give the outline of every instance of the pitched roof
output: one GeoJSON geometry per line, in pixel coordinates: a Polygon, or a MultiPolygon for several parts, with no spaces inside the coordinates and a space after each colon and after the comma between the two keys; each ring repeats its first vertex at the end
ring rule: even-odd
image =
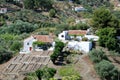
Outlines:
{"type": "Polygon", "coordinates": [[[68,34],[73,35],[83,35],[87,34],[87,30],[70,30],[69,29],[68,34]]]}
{"type": "Polygon", "coordinates": [[[49,35],[35,35],[33,36],[37,41],[46,42],[53,42],[52,36],[51,38],[49,35]]]}

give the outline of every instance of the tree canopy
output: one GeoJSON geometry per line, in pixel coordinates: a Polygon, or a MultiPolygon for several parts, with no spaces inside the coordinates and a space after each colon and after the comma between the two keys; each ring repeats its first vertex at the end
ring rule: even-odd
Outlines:
{"type": "Polygon", "coordinates": [[[28,22],[24,22],[20,20],[16,20],[15,22],[8,26],[2,27],[2,31],[1,29],[0,33],[6,33],[17,34],[28,33],[33,32],[37,27],[38,29],[37,25],[32,25],[32,24],[28,22]]]}
{"type": "Polygon", "coordinates": [[[52,8],[52,5],[53,1],[51,0],[24,0],[24,7],[27,9],[38,9],[39,8],[44,9],[48,9],[52,8]]]}
{"type": "Polygon", "coordinates": [[[40,80],[43,79],[48,80],[54,76],[56,72],[56,69],[52,68],[44,67],[45,68],[36,70],[36,74],[37,76],[40,80]]]}
{"type": "Polygon", "coordinates": [[[106,47],[110,50],[115,50],[117,45],[116,33],[116,29],[114,28],[102,28],[104,29],[99,29],[97,33],[97,34],[99,37],[99,41],[98,41],[100,46],[105,47],[106,47]]]}
{"type": "Polygon", "coordinates": [[[109,27],[114,28],[118,28],[119,26],[119,21],[115,16],[111,14],[110,10],[103,7],[96,9],[93,14],[92,23],[92,27],[97,30],[98,29],[109,27]]]}

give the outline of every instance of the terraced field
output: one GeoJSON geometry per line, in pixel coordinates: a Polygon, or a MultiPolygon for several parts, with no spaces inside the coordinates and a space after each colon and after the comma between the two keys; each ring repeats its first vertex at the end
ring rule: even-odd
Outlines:
{"type": "Polygon", "coordinates": [[[40,68],[42,68],[47,65],[48,65],[49,61],[50,63],[50,59],[49,55],[53,52],[51,51],[42,51],[40,52],[33,52],[29,54],[20,54],[12,59],[9,64],[10,65],[5,66],[4,70],[2,71],[0,71],[1,74],[0,75],[1,76],[0,79],[1,80],[8,80],[6,79],[10,80],[11,79],[8,79],[9,76],[11,78],[12,75],[13,77],[11,80],[14,78],[17,76],[19,76],[29,72],[32,72],[40,68]]]}

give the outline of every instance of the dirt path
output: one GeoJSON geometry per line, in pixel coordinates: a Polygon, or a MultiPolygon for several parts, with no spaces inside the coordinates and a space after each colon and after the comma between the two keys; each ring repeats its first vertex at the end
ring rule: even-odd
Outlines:
{"type": "MultiPolygon", "coordinates": [[[[78,58],[79,56],[79,60],[74,64],[74,68],[78,71],[83,79],[81,80],[100,80],[99,76],[97,75],[95,69],[94,71],[94,67],[88,56],[89,55],[84,55],[80,56],[82,55],[77,55],[78,58]]],[[[49,67],[52,67],[57,69],[58,70],[64,66],[57,66],[52,64],[52,63],[53,62],[49,63],[49,67]]],[[[57,73],[55,76],[55,78],[61,78],[58,72],[57,73]]]]}
{"type": "Polygon", "coordinates": [[[79,61],[75,64],[78,71],[79,69],[80,73],[81,77],[82,75],[83,80],[100,80],[99,76],[97,75],[94,69],[94,67],[92,63],[89,59],[88,55],[83,55],[79,57],[79,61]]]}

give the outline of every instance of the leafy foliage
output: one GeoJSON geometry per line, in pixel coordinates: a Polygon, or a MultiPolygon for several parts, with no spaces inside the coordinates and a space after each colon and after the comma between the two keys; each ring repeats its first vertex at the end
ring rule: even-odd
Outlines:
{"type": "Polygon", "coordinates": [[[22,46],[21,42],[17,42],[17,41],[13,43],[10,48],[12,51],[20,51],[20,49],[22,46]]]}
{"type": "Polygon", "coordinates": [[[24,7],[27,9],[33,9],[34,7],[34,0],[24,0],[24,7]]]}
{"type": "Polygon", "coordinates": [[[11,51],[3,50],[5,49],[0,49],[0,64],[1,64],[7,61],[13,57],[13,53],[11,51]]]}
{"type": "Polygon", "coordinates": [[[59,41],[55,43],[55,48],[53,53],[50,57],[50,58],[53,62],[54,64],[55,62],[55,61],[61,53],[63,48],[64,48],[65,44],[63,42],[59,41]]]}
{"type": "Polygon", "coordinates": [[[119,25],[119,21],[115,16],[111,14],[110,10],[107,9],[103,7],[99,8],[94,11],[92,22],[92,25],[94,29],[99,29],[109,27],[113,28],[117,28],[119,25]]]}
{"type": "Polygon", "coordinates": [[[52,46],[50,43],[46,43],[39,41],[35,41],[37,42],[33,42],[33,46],[36,47],[36,46],[42,48],[40,49],[46,50],[52,46]]]}
{"type": "Polygon", "coordinates": [[[49,16],[51,17],[55,17],[56,11],[53,9],[52,8],[49,12],[49,16]]]}
{"type": "Polygon", "coordinates": [[[99,50],[93,49],[89,54],[91,60],[95,63],[97,63],[103,60],[108,60],[107,56],[105,55],[105,51],[104,53],[100,48],[99,50]]]}
{"type": "Polygon", "coordinates": [[[37,77],[41,80],[42,79],[48,80],[53,77],[56,72],[57,71],[53,68],[44,67],[43,69],[38,69],[36,72],[37,77]]]}
{"type": "Polygon", "coordinates": [[[119,79],[119,75],[117,74],[120,74],[120,71],[108,60],[106,55],[105,54],[102,50],[95,50],[95,49],[91,51],[89,55],[91,60],[95,63],[95,67],[96,71],[100,76],[102,80],[115,80],[119,79]]]}
{"type": "Polygon", "coordinates": [[[52,0],[34,0],[28,1],[30,0],[24,0],[24,5],[26,9],[39,9],[37,8],[46,9],[50,9],[52,6],[52,0]]]}
{"type": "Polygon", "coordinates": [[[106,47],[110,50],[115,50],[117,45],[116,34],[116,29],[112,28],[102,28],[104,29],[99,29],[97,33],[97,34],[99,37],[99,45],[105,47],[106,47]]]}
{"type": "Polygon", "coordinates": [[[71,76],[66,76],[61,79],[63,80],[81,80],[81,77],[78,75],[73,75],[71,76]]]}
{"type": "Polygon", "coordinates": [[[0,26],[4,25],[5,23],[5,21],[4,16],[0,15],[0,26]]]}
{"type": "Polygon", "coordinates": [[[108,7],[112,5],[110,4],[109,0],[74,0],[75,3],[81,4],[85,6],[87,6],[87,5],[92,7],[95,6],[97,7],[104,6],[108,7]]]}
{"type": "Polygon", "coordinates": [[[23,79],[24,80],[37,80],[37,77],[33,76],[28,76],[23,79]]]}
{"type": "Polygon", "coordinates": [[[116,80],[120,79],[119,75],[120,73],[119,71],[118,73],[118,71],[113,64],[108,61],[104,60],[103,59],[100,63],[96,64],[95,69],[96,67],[97,72],[101,77],[103,80],[105,79],[108,80],[116,80]]]}
{"type": "Polygon", "coordinates": [[[36,41],[37,42],[33,42],[33,45],[42,46],[46,44],[44,42],[36,41]]]}
{"type": "Polygon", "coordinates": [[[11,58],[13,58],[11,57],[15,54],[13,54],[16,50],[18,52],[19,51],[21,47],[21,43],[19,37],[18,39],[18,35],[14,35],[6,33],[7,34],[0,34],[0,46],[1,44],[0,49],[1,52],[0,53],[1,56],[0,63],[3,63],[7,61],[11,58]]]}
{"type": "Polygon", "coordinates": [[[7,33],[16,34],[29,33],[34,31],[37,27],[37,25],[32,25],[31,23],[20,21],[22,20],[18,20],[16,21],[12,24],[7,27],[4,27],[0,32],[1,33],[7,33]]]}
{"type": "Polygon", "coordinates": [[[64,77],[65,76],[67,76],[78,75],[77,71],[73,68],[75,67],[67,66],[65,67],[60,68],[59,73],[60,75],[64,77]]]}

